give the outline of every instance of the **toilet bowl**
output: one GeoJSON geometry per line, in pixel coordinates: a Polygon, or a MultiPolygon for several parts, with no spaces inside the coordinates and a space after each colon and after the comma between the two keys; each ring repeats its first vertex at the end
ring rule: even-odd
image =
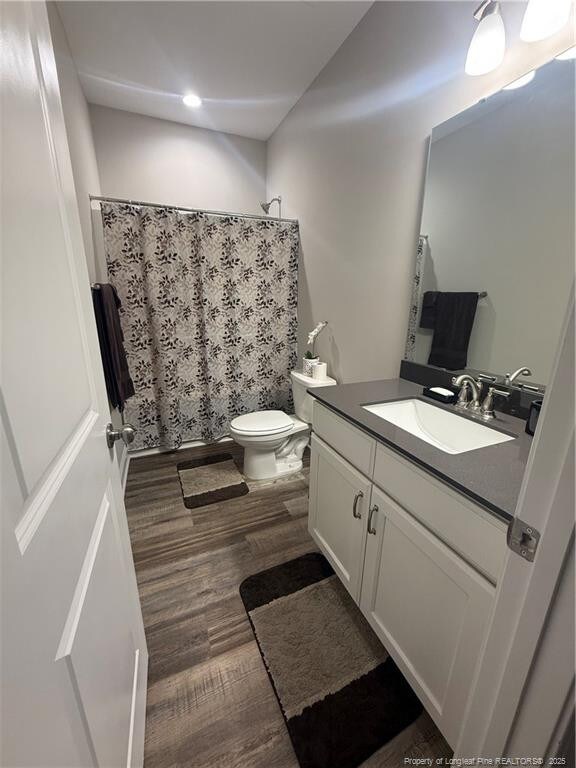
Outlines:
{"type": "Polygon", "coordinates": [[[302,455],[309,441],[313,399],[306,389],[317,387],[335,385],[336,381],[330,378],[316,380],[297,371],[292,371],[291,376],[296,415],[289,415],[277,410],[264,410],[238,416],[230,423],[230,434],[235,441],[244,448],[244,473],[247,478],[256,480],[273,479],[299,471],[302,467],[302,455]]]}

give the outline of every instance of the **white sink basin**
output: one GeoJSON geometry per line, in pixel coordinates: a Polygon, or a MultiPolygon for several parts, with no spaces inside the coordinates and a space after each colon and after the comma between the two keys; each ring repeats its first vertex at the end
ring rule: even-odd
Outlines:
{"type": "Polygon", "coordinates": [[[416,399],[361,406],[366,410],[408,432],[422,440],[449,454],[457,454],[513,440],[514,437],[472,421],[450,412],[416,399]]]}

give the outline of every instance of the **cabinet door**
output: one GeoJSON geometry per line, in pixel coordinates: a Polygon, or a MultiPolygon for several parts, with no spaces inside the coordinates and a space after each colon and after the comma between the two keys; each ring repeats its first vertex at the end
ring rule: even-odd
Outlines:
{"type": "Polygon", "coordinates": [[[494,587],[423,526],[374,486],[372,495],[361,601],[362,611],[381,640],[417,693],[448,742],[454,747],[460,730],[476,665],[494,598],[494,587]]]}
{"type": "Polygon", "coordinates": [[[309,528],[310,533],[354,599],[359,603],[366,535],[366,522],[370,499],[371,482],[313,434],[311,444],[309,528]]]}

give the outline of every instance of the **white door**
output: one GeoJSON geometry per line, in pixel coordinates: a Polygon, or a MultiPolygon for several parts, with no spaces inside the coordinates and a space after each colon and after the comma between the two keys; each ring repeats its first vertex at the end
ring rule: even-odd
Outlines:
{"type": "Polygon", "coordinates": [[[105,426],[109,419],[69,155],[45,5],[39,2],[2,3],[2,228],[0,406],[2,554],[1,674],[2,734],[0,764],[7,766],[100,766],[108,768],[142,764],[147,652],[117,464],[105,441],[105,426]]]}
{"type": "Polygon", "coordinates": [[[361,608],[372,627],[413,687],[449,743],[454,747],[462,725],[464,711],[494,600],[495,590],[491,584],[410,515],[377,488],[373,486],[362,588],[361,608]]]}
{"type": "Polygon", "coordinates": [[[558,349],[552,378],[545,397],[515,513],[525,528],[541,533],[533,563],[509,549],[499,585],[494,612],[475,682],[463,732],[454,754],[459,757],[504,755],[545,759],[545,764],[563,764],[554,762],[562,735],[562,713],[567,708],[574,711],[574,608],[562,610],[563,584],[573,566],[575,521],[574,452],[575,417],[574,409],[575,343],[574,287],[558,349]],[[549,651],[551,645],[556,645],[554,654],[549,651]]]}
{"type": "Polygon", "coordinates": [[[328,446],[313,434],[311,443],[309,531],[354,599],[359,603],[366,535],[366,522],[370,499],[371,482],[328,446]]]}

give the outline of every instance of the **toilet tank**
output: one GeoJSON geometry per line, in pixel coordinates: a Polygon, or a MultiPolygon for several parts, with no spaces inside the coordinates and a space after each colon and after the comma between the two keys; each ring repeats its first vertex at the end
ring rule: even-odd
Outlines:
{"type": "Polygon", "coordinates": [[[319,387],[332,386],[337,384],[336,380],[328,377],[322,380],[318,380],[305,375],[299,371],[291,371],[293,396],[295,409],[295,414],[301,421],[312,424],[312,413],[313,397],[307,393],[307,389],[319,387]]]}

